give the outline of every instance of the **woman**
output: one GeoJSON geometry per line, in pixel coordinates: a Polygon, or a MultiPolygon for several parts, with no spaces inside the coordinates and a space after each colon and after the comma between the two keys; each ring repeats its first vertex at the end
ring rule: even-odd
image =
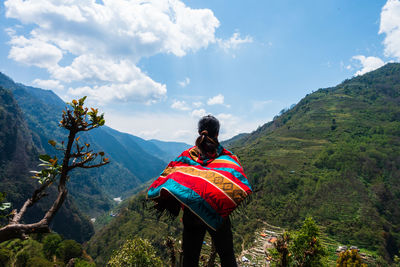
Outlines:
{"type": "Polygon", "coordinates": [[[160,176],[150,187],[148,193],[148,198],[156,201],[158,205],[169,210],[177,216],[180,206],[184,209],[183,220],[183,266],[198,266],[200,252],[206,230],[210,233],[221,261],[221,266],[237,266],[234,254],[231,226],[229,215],[239,204],[246,197],[252,192],[250,186],[237,157],[220,145],[218,139],[220,125],[215,117],[209,115],[200,119],[198,123],[198,130],[199,136],[196,141],[196,146],[184,151],[180,156],[170,163],[160,176]]]}

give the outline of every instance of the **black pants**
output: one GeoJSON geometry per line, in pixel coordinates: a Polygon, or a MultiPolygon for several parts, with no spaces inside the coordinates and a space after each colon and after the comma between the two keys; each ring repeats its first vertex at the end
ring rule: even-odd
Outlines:
{"type": "Polygon", "coordinates": [[[216,232],[210,228],[194,214],[189,210],[185,208],[183,216],[183,223],[184,227],[183,234],[183,267],[197,267],[199,262],[199,258],[206,230],[209,232],[214,243],[218,254],[220,258],[222,267],[236,267],[237,265],[234,254],[233,245],[233,240],[231,228],[231,224],[229,218],[223,224],[216,232]]]}

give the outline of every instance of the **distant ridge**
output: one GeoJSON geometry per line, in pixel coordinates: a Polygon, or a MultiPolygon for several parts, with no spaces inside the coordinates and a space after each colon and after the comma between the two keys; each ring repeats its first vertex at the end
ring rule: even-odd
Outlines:
{"type": "Polygon", "coordinates": [[[160,156],[162,159],[167,162],[171,161],[175,158],[179,156],[183,151],[193,146],[194,145],[189,145],[185,143],[181,142],[170,142],[162,141],[154,139],[150,139],[152,140],[147,140],[151,143],[152,143],[161,150],[165,152],[165,154],[160,156]]]}
{"type": "Polygon", "coordinates": [[[240,139],[242,139],[247,137],[251,134],[249,133],[241,133],[227,140],[221,142],[222,145],[227,147],[231,145],[233,143],[240,139]]]}

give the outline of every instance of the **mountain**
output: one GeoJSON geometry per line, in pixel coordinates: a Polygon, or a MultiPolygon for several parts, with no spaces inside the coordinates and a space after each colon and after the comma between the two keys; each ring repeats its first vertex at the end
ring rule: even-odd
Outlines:
{"type": "MultiPolygon", "coordinates": [[[[152,143],[135,136],[119,132],[108,127],[101,127],[83,135],[82,139],[91,144],[94,150],[105,151],[111,162],[108,166],[104,168],[80,171],[74,171],[70,184],[71,193],[77,201],[78,207],[91,216],[95,216],[110,208],[112,204],[111,199],[115,197],[128,197],[141,184],[158,175],[167,163],[164,159],[168,158],[169,151],[165,151],[152,143]]],[[[33,142],[40,152],[54,154],[55,152],[52,146],[48,144],[48,140],[66,140],[66,131],[58,126],[62,110],[67,106],[59,97],[50,90],[45,90],[16,83],[0,72],[0,85],[12,91],[16,100],[33,135],[33,142]]],[[[181,143],[176,145],[180,147],[181,143]]]]}
{"type": "MultiPolygon", "coordinates": [[[[394,255],[399,253],[400,241],[400,64],[392,63],[367,74],[349,79],[334,87],[318,90],[306,96],[296,105],[262,126],[252,133],[239,136],[224,143],[239,156],[254,191],[249,203],[237,208],[232,217],[235,247],[237,253],[243,249],[252,246],[255,231],[262,228],[266,222],[287,229],[298,229],[306,217],[312,216],[326,234],[343,245],[354,245],[376,253],[390,262],[394,255]]],[[[156,217],[143,208],[144,195],[142,193],[131,198],[120,210],[117,217],[92,237],[88,244],[88,251],[100,265],[106,263],[112,249],[117,249],[127,237],[136,235],[150,239],[162,255],[166,248],[161,245],[163,238],[169,235],[179,238],[181,224],[176,220],[170,222],[156,217]]]]}
{"type": "MultiPolygon", "coordinates": [[[[127,167],[132,173],[136,173],[139,179],[144,182],[158,175],[161,170],[165,167],[166,162],[160,159],[145,147],[142,143],[150,143],[140,138],[126,133],[125,134],[108,127],[103,127],[100,131],[96,131],[94,136],[97,140],[101,140],[100,135],[102,132],[102,136],[106,135],[111,136],[116,140],[125,151],[119,151],[116,153],[112,150],[115,150],[114,144],[110,143],[109,140],[102,142],[104,146],[105,151],[113,151],[115,160],[127,167]]],[[[151,147],[151,144],[146,145],[151,147]]]]}
{"type": "MultiPolygon", "coordinates": [[[[11,79],[0,73],[0,86],[11,90],[21,110],[23,117],[32,133],[33,139],[33,143],[37,149],[38,154],[48,153],[49,154],[59,154],[47,141],[51,139],[60,141],[66,139],[66,131],[58,126],[58,121],[66,104],[50,90],[43,90],[14,83],[11,79]]],[[[93,177],[99,177],[100,171],[96,169],[89,172],[73,172],[73,177],[69,183],[70,193],[76,199],[76,203],[80,209],[84,211],[91,216],[101,212],[110,208],[112,203],[110,197],[106,196],[104,191],[93,177]]],[[[114,169],[111,165],[109,169],[114,169]]]]}
{"type": "Polygon", "coordinates": [[[243,133],[239,134],[227,140],[222,141],[221,144],[222,145],[225,147],[229,147],[231,144],[240,139],[249,136],[249,133],[243,133]]]}
{"type": "MultiPolygon", "coordinates": [[[[111,163],[104,167],[87,170],[73,170],[68,185],[72,205],[76,206],[74,212],[79,209],[89,216],[95,217],[110,209],[114,204],[113,198],[118,197],[126,198],[136,191],[139,186],[158,175],[167,163],[159,155],[167,156],[169,152],[162,149],[150,142],[129,134],[122,133],[105,126],[81,135],[81,140],[91,144],[91,148],[98,151],[104,151],[111,163]]],[[[7,90],[15,105],[3,105],[2,110],[7,114],[14,114],[18,109],[20,119],[25,123],[15,122],[15,124],[21,126],[25,135],[19,137],[16,128],[10,127],[10,122],[4,119],[4,127],[0,133],[3,138],[1,153],[7,156],[9,144],[18,141],[20,150],[26,150],[15,154],[22,156],[28,153],[31,158],[31,162],[36,162],[39,154],[45,153],[62,157],[47,141],[51,139],[58,141],[66,140],[67,131],[58,126],[62,111],[67,106],[54,92],[17,83],[0,72],[0,86],[7,90]]],[[[25,186],[24,182],[16,184],[6,184],[14,190],[8,190],[10,199],[25,186]]],[[[37,169],[37,164],[29,164],[30,168],[15,168],[7,174],[12,176],[14,170],[29,175],[29,170],[37,169]]],[[[25,162],[25,159],[19,159],[11,160],[11,162],[25,162]]],[[[29,184],[30,188],[25,188],[30,192],[33,185],[29,184]]],[[[92,234],[93,230],[88,231],[88,236],[92,234]]],[[[14,203],[17,207],[20,202],[14,203]]],[[[107,121],[107,113],[104,117],[107,121]]]]}
{"type": "MultiPolygon", "coordinates": [[[[318,90],[302,99],[298,104],[271,122],[264,125],[254,132],[233,142],[230,147],[239,157],[251,182],[257,191],[253,196],[253,200],[243,211],[246,220],[254,221],[261,219],[286,228],[297,227],[305,217],[312,216],[324,227],[326,232],[344,244],[354,244],[377,252],[388,260],[399,253],[400,242],[400,64],[392,63],[372,72],[347,80],[335,87],[318,90]]],[[[242,227],[239,232],[245,234],[250,226],[242,227]]],[[[246,221],[239,219],[237,223],[246,221]]]]}
{"type": "Polygon", "coordinates": [[[157,146],[160,150],[165,152],[165,154],[160,156],[164,161],[169,162],[176,158],[178,156],[185,150],[191,147],[192,146],[185,143],[179,142],[166,142],[154,139],[152,139],[148,142],[152,143],[157,146]]]}
{"type": "MultiPolygon", "coordinates": [[[[38,163],[38,151],[34,144],[31,131],[29,129],[24,119],[21,111],[11,92],[0,87],[0,182],[0,192],[5,192],[7,195],[7,200],[13,204],[13,208],[20,208],[25,201],[32,196],[32,189],[38,186],[37,181],[31,178],[29,171],[35,169],[38,163]]],[[[72,238],[80,242],[86,241],[93,233],[93,227],[86,217],[78,210],[73,202],[68,198],[64,205],[55,216],[52,227],[56,232],[60,232],[67,238],[72,238]]],[[[49,195],[36,205],[29,209],[23,218],[24,222],[28,223],[40,220],[52,202],[56,197],[56,191],[54,187],[49,190],[49,195]]]]}
{"type": "Polygon", "coordinates": [[[185,150],[191,147],[191,146],[185,143],[179,142],[169,142],[157,140],[156,139],[146,140],[136,136],[125,133],[122,133],[107,127],[102,128],[118,139],[121,143],[128,144],[134,144],[135,148],[134,151],[144,151],[149,154],[161,160],[164,164],[168,163],[178,156],[185,150]]]}

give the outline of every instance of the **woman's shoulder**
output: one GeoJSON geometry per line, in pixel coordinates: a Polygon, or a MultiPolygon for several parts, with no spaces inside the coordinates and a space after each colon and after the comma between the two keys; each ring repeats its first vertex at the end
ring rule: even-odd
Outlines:
{"type": "Polygon", "coordinates": [[[220,155],[221,156],[229,157],[230,158],[237,162],[240,166],[241,164],[238,157],[231,151],[223,147],[222,146],[222,151],[220,155]]]}
{"type": "Polygon", "coordinates": [[[221,146],[221,151],[220,155],[235,156],[232,151],[229,150],[221,146]]]}

